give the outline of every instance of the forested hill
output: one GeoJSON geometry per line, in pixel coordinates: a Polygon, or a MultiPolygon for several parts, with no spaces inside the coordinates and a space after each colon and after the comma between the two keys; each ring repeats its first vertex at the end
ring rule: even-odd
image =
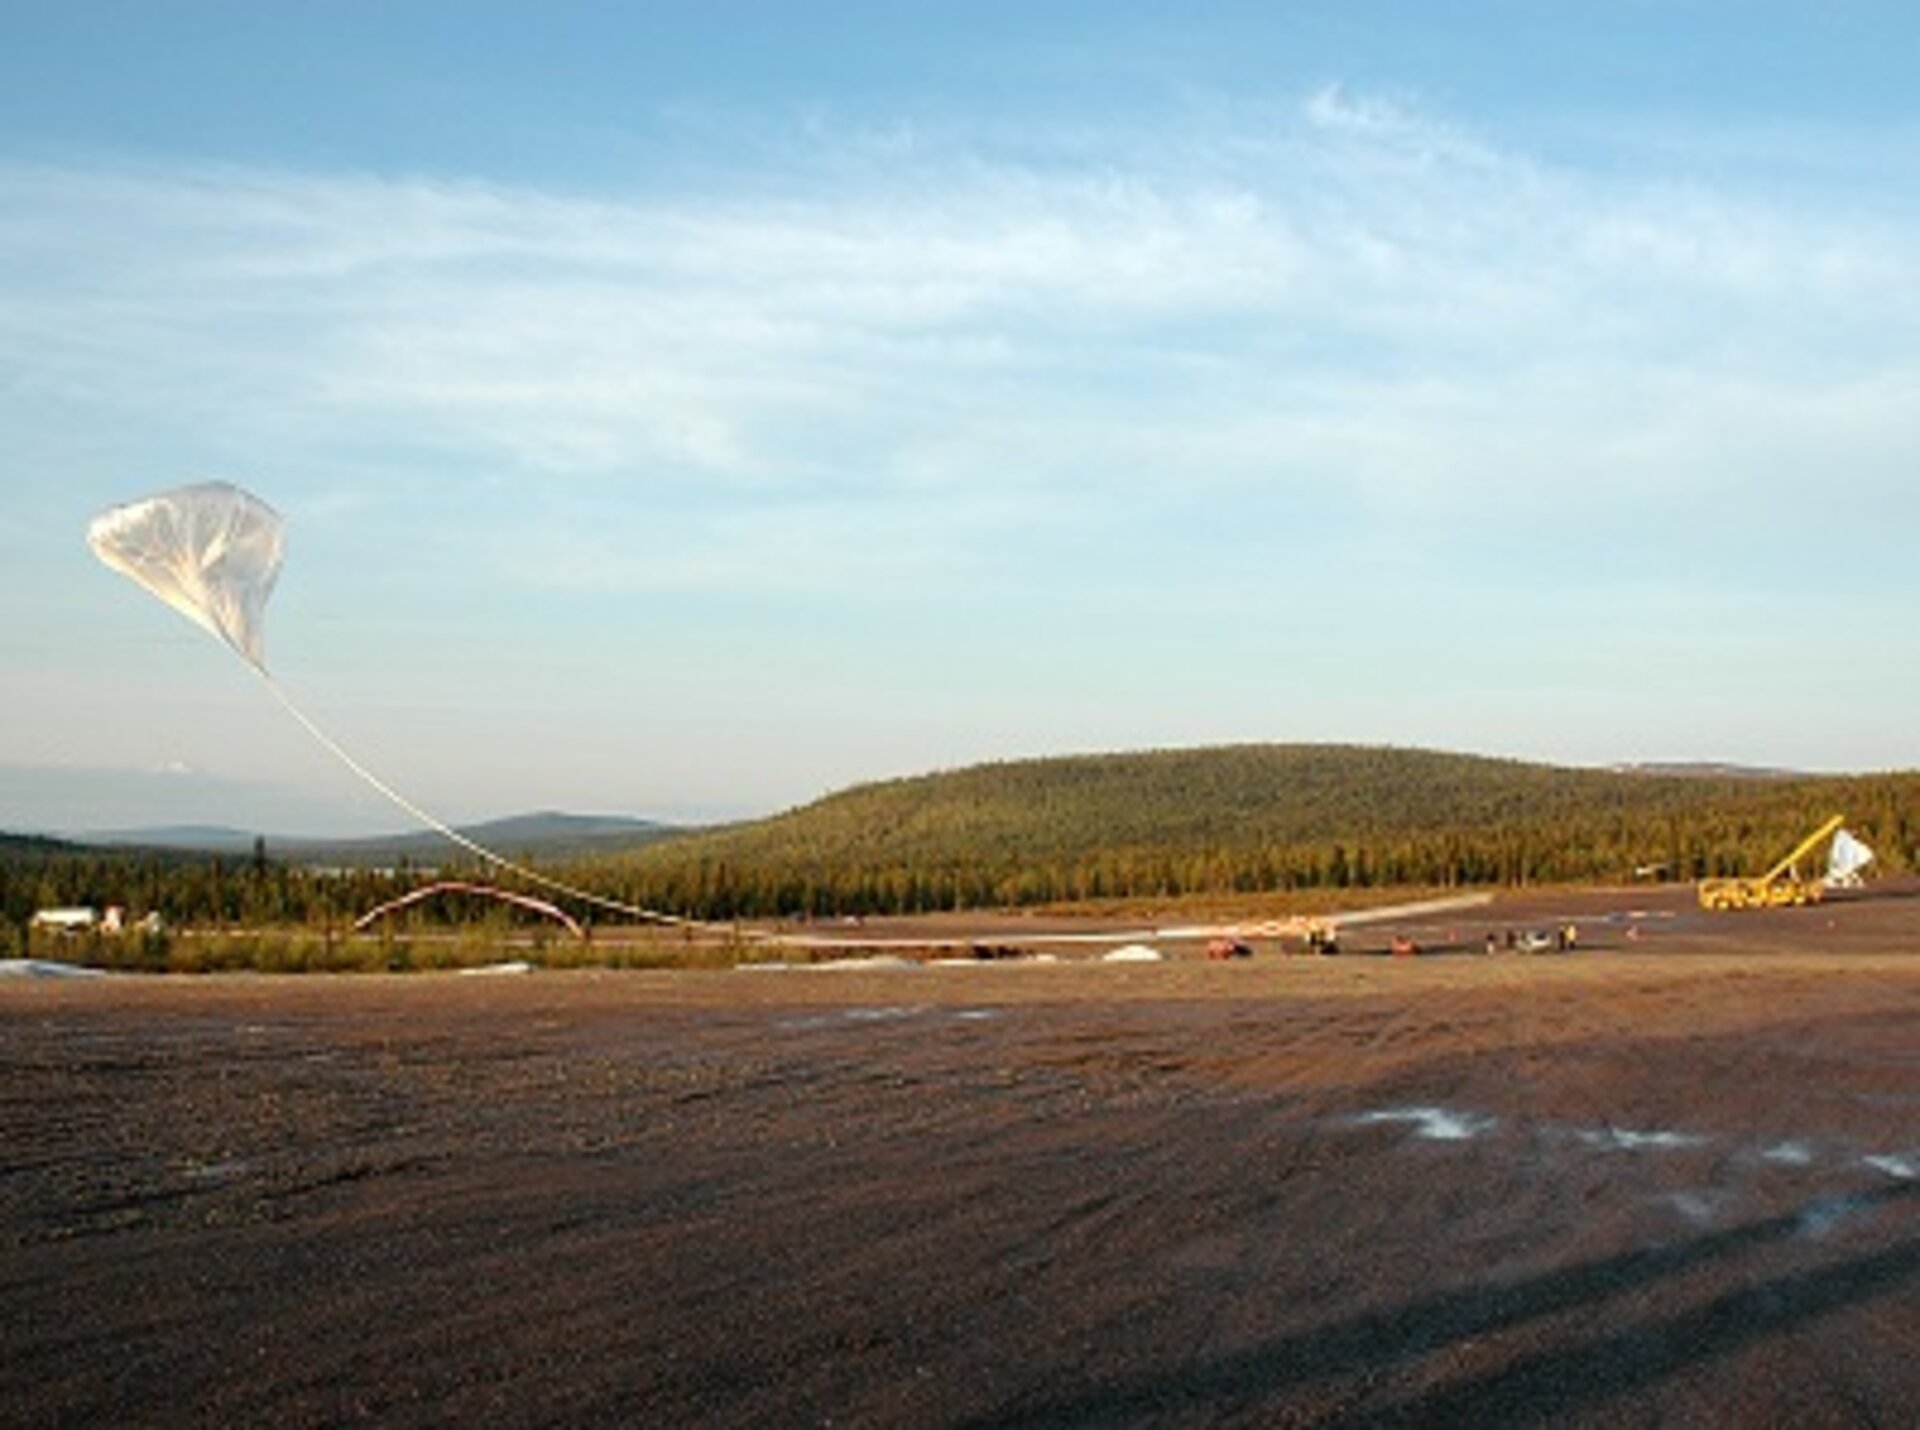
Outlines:
{"type": "Polygon", "coordinates": [[[0,832],[0,862],[26,864],[62,857],[71,857],[86,852],[79,845],[43,836],[0,832]]]}
{"type": "MultiPolygon", "coordinates": [[[[650,908],[708,918],[879,913],[1097,900],[1221,896],[1241,906],[1268,892],[1420,887],[1490,887],[1552,882],[1605,882],[1761,871],[1834,812],[1878,852],[1882,872],[1905,872],[1920,865],[1920,772],[1821,778],[1750,772],[1647,772],[1566,768],[1424,751],[1317,745],[1268,745],[1019,761],[866,785],[758,823],[686,834],[615,854],[603,845],[541,860],[568,883],[650,908]]],[[[36,906],[120,903],[182,922],[321,923],[386,900],[414,881],[408,872],[319,873],[274,851],[238,859],[156,850],[82,850],[44,839],[0,839],[0,921],[20,925],[36,906]]]]}
{"type": "Polygon", "coordinates": [[[1620,879],[1656,864],[1675,877],[1766,866],[1828,813],[1843,812],[1892,867],[1911,866],[1920,774],[1767,779],[1575,769],[1429,751],[1322,745],[1261,745],[1018,761],[860,786],[762,822],[681,838],[595,868],[636,900],[710,914],[927,908],[1098,897],[1364,885],[1453,885],[1620,879]]]}

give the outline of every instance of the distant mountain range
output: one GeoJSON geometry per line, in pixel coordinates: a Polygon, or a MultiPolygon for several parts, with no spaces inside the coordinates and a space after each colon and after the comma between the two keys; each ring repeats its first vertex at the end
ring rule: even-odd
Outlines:
{"type": "Polygon", "coordinates": [[[1731,763],[1674,761],[1621,763],[1609,767],[1613,772],[1679,778],[1722,780],[1789,780],[1811,778],[1804,772],[1778,768],[1749,766],[1731,763]]]}
{"type": "MultiPolygon", "coordinates": [[[[70,842],[121,849],[154,849],[187,853],[250,855],[259,839],[271,859],[346,865],[427,864],[462,853],[442,835],[432,830],[348,839],[320,839],[291,836],[260,835],[253,831],[214,825],[180,825],[90,832],[70,842]]],[[[507,857],[557,858],[631,850],[683,832],[673,826],[626,816],[579,815],[546,811],[456,827],[462,835],[507,857]]]]}

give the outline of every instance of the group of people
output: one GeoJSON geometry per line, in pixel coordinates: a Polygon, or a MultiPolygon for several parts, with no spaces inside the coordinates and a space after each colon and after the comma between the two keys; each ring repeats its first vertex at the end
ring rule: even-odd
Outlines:
{"type": "MultiPolygon", "coordinates": [[[[1488,931],[1485,940],[1485,952],[1490,955],[1502,952],[1533,953],[1549,951],[1572,952],[1579,946],[1579,929],[1574,922],[1557,925],[1551,932],[1537,929],[1522,930],[1510,927],[1502,931],[1488,931]]],[[[1311,954],[1335,955],[1340,952],[1338,936],[1333,922],[1317,919],[1308,922],[1305,928],[1306,951],[1311,954]]],[[[1421,952],[1420,946],[1407,935],[1395,935],[1388,949],[1395,956],[1413,956],[1421,952]]],[[[1224,940],[1215,940],[1208,950],[1209,957],[1221,958],[1233,956],[1224,940]]],[[[1448,933],[1442,948],[1458,947],[1456,934],[1448,933]]]]}
{"type": "Polygon", "coordinates": [[[1339,951],[1338,936],[1334,925],[1330,922],[1316,921],[1309,924],[1306,932],[1307,948],[1310,953],[1321,955],[1337,955],[1339,951]]]}
{"type": "Polygon", "coordinates": [[[1551,934],[1535,930],[1521,932],[1509,927],[1499,936],[1490,930],[1486,936],[1485,951],[1490,955],[1500,951],[1502,947],[1509,952],[1542,952],[1550,945],[1558,952],[1569,952],[1577,949],[1579,938],[1578,926],[1571,921],[1556,927],[1551,934]]]}

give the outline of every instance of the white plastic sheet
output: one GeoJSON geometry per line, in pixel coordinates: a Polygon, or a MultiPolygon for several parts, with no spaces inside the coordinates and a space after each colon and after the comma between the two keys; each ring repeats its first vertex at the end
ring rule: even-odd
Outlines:
{"type": "Polygon", "coordinates": [[[224,481],[182,487],[108,509],[92,520],[86,539],[99,560],[125,575],[229,645],[252,664],[264,670],[264,613],[280,570],[283,553],[283,521],[271,507],[245,490],[224,481]]]}
{"type": "Polygon", "coordinates": [[[1851,887],[1860,883],[1860,873],[1875,857],[1873,851],[1849,831],[1843,828],[1834,835],[1825,882],[1829,887],[1851,887]]]}

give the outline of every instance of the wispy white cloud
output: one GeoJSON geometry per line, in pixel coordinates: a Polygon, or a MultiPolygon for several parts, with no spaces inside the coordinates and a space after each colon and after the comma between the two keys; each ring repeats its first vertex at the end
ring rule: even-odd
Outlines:
{"type": "Polygon", "coordinates": [[[1358,91],[1334,81],[1311,92],[1301,110],[1311,128],[1340,141],[1350,140],[1366,148],[1370,162],[1393,159],[1464,168],[1513,169],[1513,158],[1501,156],[1462,127],[1440,120],[1408,96],[1358,91]]]}
{"type": "MultiPolygon", "coordinates": [[[[1873,222],[1676,180],[1556,167],[1394,98],[1329,85],[1288,113],[1230,116],[1181,137],[1078,138],[1071,165],[917,129],[848,137],[823,127],[791,144],[782,181],[719,167],[705,186],[581,195],[483,183],[199,167],[0,167],[0,412],[31,441],[41,413],[266,455],[288,474],[340,471],[343,450],[372,470],[403,450],[453,472],[556,494],[620,490],[687,531],[731,530],[738,562],[706,554],[654,561],[651,582],[787,581],[772,528],[801,531],[854,581],[882,573],[905,552],[983,548],[1190,498],[1319,505],[1372,535],[1422,535],[1464,509],[1604,515],[1617,504],[1713,498],[1740,484],[1791,488],[1814,452],[1886,495],[1913,441],[1918,234],[1886,215],[1873,222]]],[[[535,582],[555,564],[501,558],[503,575],[535,582]]],[[[567,581],[615,580],[611,560],[567,570],[567,581]]],[[[548,525],[597,506],[557,502],[548,525]]]]}

